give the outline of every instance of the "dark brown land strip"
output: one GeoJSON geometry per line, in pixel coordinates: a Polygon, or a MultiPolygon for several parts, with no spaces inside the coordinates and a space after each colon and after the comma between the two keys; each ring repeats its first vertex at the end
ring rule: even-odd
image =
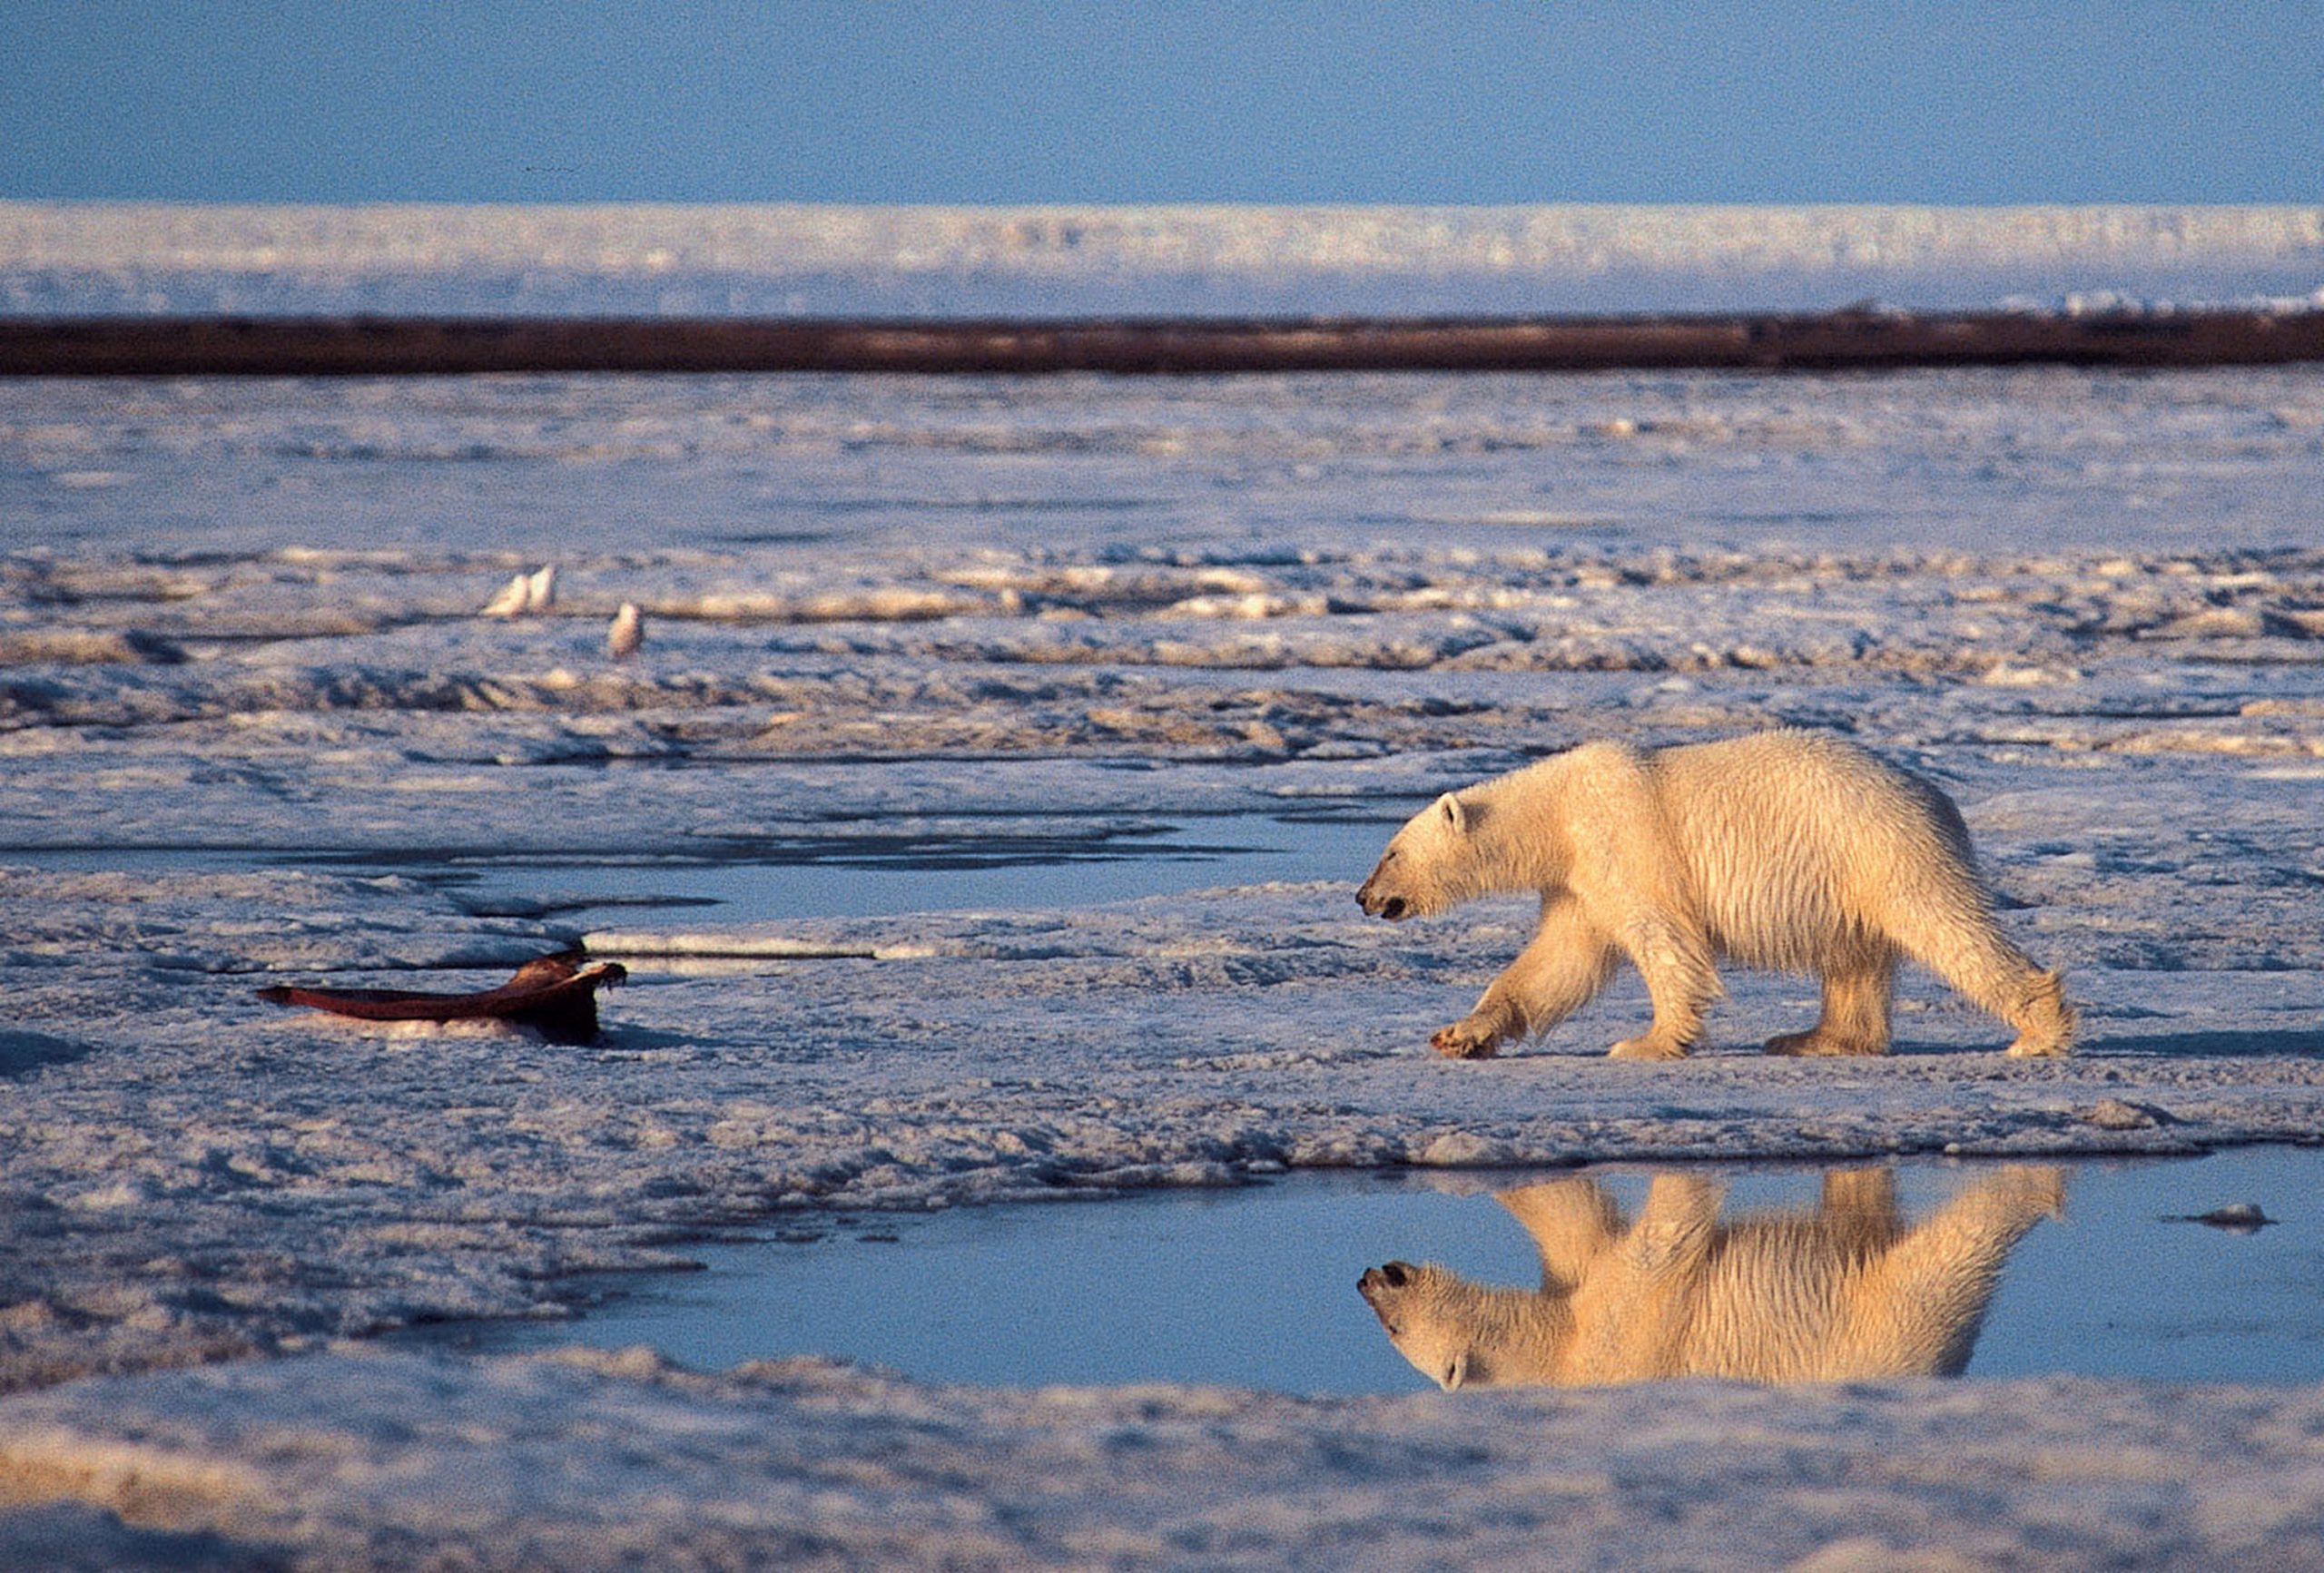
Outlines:
{"type": "Polygon", "coordinates": [[[2134,368],[2251,366],[2324,359],[2324,312],[2202,310],[2065,315],[1983,313],[1929,315],[1846,310],[1834,313],[1640,318],[981,320],[901,320],[143,318],[0,320],[0,376],[402,375],[504,372],[884,372],[926,374],[1200,374],[1329,371],[1564,371],[1679,369],[1817,370],[2045,363],[2134,368]]]}

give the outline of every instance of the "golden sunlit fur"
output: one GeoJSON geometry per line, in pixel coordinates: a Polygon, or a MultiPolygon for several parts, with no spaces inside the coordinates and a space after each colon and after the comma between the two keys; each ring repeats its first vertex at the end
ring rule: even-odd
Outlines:
{"type": "Polygon", "coordinates": [[[1768,1053],[1866,1056],[1887,1051],[1892,978],[1899,958],[1911,958],[2016,1031],[2011,1055],[2055,1056],[2069,1051],[2076,1025],[2057,973],[2036,968],[1995,924],[1958,811],[1938,789],[1837,738],[1781,730],[1723,742],[1649,751],[1598,742],[1440,799],[1399,831],[1358,895],[1366,911],[1392,919],[1431,916],[1484,894],[1538,890],[1543,905],[1537,934],[1463,1020],[1439,1030],[1432,1043],[1452,1057],[1481,1057],[1563,1018],[1595,994],[1624,955],[1640,969],[1653,1004],[1649,1030],[1612,1046],[1618,1057],[1677,1058],[1699,1041],[1704,1010],[1720,991],[1716,960],[1820,975],[1824,1014],[1815,1028],[1770,1039],[1768,1053]]]}
{"type": "Polygon", "coordinates": [[[2055,1168],[2015,1167],[1974,1183],[1916,1227],[1904,1227],[1888,1170],[1865,1169],[1827,1175],[1817,1211],[1771,1211],[1720,1221],[1720,1188],[1706,1177],[1658,1175],[1636,1224],[1626,1226],[1613,1200],[1595,1180],[1574,1178],[1505,1192],[1496,1198],[1531,1232],[1540,1250],[1543,1282],[1539,1291],[1477,1285],[1440,1266],[1393,1263],[1364,1273],[1359,1287],[1400,1352],[1443,1388],[1504,1384],[1600,1385],[1700,1375],[1774,1383],[1958,1374],[1965,1368],[2007,1253],[2035,1223],[2060,1211],[2064,1182],[2055,1168]]]}

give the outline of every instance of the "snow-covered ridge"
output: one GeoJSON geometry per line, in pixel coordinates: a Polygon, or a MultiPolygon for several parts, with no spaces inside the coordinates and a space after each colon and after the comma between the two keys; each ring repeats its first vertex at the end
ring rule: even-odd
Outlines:
{"type": "MultiPolygon", "coordinates": [[[[42,674],[0,692],[0,727],[295,711],[548,712],[581,716],[775,705],[783,725],[835,708],[935,703],[1028,713],[1040,703],[1138,703],[1143,669],[1207,669],[1280,681],[1299,671],[1681,673],[1818,668],[1956,674],[2005,688],[2076,683],[2080,665],[2134,656],[2160,643],[2249,664],[2310,663],[2324,631],[2324,554],[2297,549],[2130,557],[2116,554],[1738,553],[1523,547],[1496,553],[1376,548],[1282,559],[1269,552],[1117,561],[1052,551],[903,557],[838,585],[839,577],[698,554],[566,559],[560,609],[515,624],[479,618],[475,607],[499,563],[377,553],[345,561],[310,554],[126,561],[25,555],[0,559],[0,667],[42,674]],[[632,600],[686,657],[614,666],[588,656],[587,632],[632,600]]],[[[1217,708],[1222,692],[1207,684],[1193,702],[1217,708]]],[[[1413,721],[1456,711],[1405,706],[1413,721]]]]}
{"type": "Polygon", "coordinates": [[[228,206],[0,202],[0,314],[400,312],[724,315],[893,315],[1306,312],[1528,312],[1824,309],[1870,297],[1918,310],[2081,300],[2310,304],[2324,278],[2324,208],[2309,207],[1408,207],[879,208],[811,206],[228,206]]]}
{"type": "Polygon", "coordinates": [[[8,1403],[5,1486],[55,1499],[15,1513],[7,1542],[24,1566],[142,1569],[410,1567],[420,1547],[442,1564],[485,1570],[762,1566],[899,1570],[1478,1568],[1809,1569],[2083,1568],[2313,1570],[2324,1509],[2313,1454],[2324,1402],[2314,1388],[2201,1388],[2067,1380],[1988,1384],[1860,1384],[1787,1392],[1720,1384],[1327,1401],[1166,1387],[1007,1391],[929,1387],[814,1361],[760,1362],[718,1377],[677,1371],[644,1352],[470,1362],[355,1349],[312,1358],[78,1384],[8,1403]]]}

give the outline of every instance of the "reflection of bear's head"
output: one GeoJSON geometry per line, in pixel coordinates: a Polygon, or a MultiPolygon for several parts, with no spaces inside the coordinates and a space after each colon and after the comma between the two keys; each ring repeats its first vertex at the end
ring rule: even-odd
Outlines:
{"type": "Polygon", "coordinates": [[[2062,1207],[2064,1178],[2056,1168],[2016,1166],[1979,1176],[1922,1223],[1907,1227],[1896,1203],[1893,1175],[1884,1167],[1836,1171],[1824,1176],[1820,1205],[1721,1215],[1721,1186],[1699,1172],[1658,1175],[1634,1223],[1594,1179],[1573,1178],[1503,1192],[1495,1198],[1533,1234],[1543,1270],[1540,1290],[1477,1285],[1440,1266],[1393,1262],[1363,1273],[1358,1288],[1400,1354],[1443,1389],[1494,1384],[1590,1385],[1702,1375],[1775,1382],[1958,1374],[1965,1368],[2006,1255],[2026,1230],[2062,1207]]]}
{"type": "Polygon", "coordinates": [[[1392,839],[1377,865],[1357,892],[1364,912],[1393,921],[1437,915],[1478,894],[1471,871],[1478,866],[1471,842],[1485,813],[1482,806],[1449,792],[1411,819],[1392,839]]]}
{"type": "Polygon", "coordinates": [[[1468,1385],[1547,1383],[1556,1380],[1553,1370],[1543,1368],[1540,1356],[1559,1347],[1561,1329],[1541,1324],[1555,1320],[1564,1305],[1528,1291],[1479,1286],[1440,1266],[1392,1262],[1364,1273],[1358,1286],[1394,1346],[1414,1368],[1449,1391],[1468,1385]]]}

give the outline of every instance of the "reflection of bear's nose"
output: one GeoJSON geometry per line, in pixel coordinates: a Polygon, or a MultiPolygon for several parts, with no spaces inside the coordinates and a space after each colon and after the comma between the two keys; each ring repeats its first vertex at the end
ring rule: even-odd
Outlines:
{"type": "Polygon", "coordinates": [[[1365,1271],[1359,1282],[1359,1290],[1368,1295],[1383,1288],[1402,1289],[1412,1281],[1415,1272],[1409,1263],[1398,1261],[1365,1271]]]}

